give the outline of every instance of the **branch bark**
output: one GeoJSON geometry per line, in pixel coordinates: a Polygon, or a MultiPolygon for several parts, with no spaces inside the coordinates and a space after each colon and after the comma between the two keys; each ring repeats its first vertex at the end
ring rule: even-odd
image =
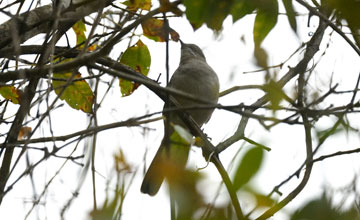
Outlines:
{"type": "MultiPolygon", "coordinates": [[[[43,33],[47,33],[53,22],[57,19],[54,13],[53,6],[49,4],[35,9],[28,12],[23,13],[17,17],[13,17],[6,22],[0,25],[0,48],[4,48],[10,45],[14,47],[20,46],[18,45],[13,45],[14,36],[13,32],[19,34],[15,37],[19,39],[18,43],[22,43],[31,38],[39,34],[43,33]]],[[[61,18],[59,18],[59,28],[63,27],[75,22],[92,13],[96,12],[99,8],[99,6],[103,6],[104,2],[92,0],[85,3],[74,4],[70,4],[69,7],[63,9],[61,13],[61,18]]],[[[110,5],[113,0],[106,0],[105,6],[110,5]]]]}

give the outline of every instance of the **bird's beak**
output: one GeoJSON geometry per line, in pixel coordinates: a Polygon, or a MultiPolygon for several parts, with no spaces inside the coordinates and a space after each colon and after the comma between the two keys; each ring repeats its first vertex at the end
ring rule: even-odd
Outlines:
{"type": "Polygon", "coordinates": [[[179,40],[181,44],[182,47],[184,44],[185,44],[180,38],[179,40]]]}

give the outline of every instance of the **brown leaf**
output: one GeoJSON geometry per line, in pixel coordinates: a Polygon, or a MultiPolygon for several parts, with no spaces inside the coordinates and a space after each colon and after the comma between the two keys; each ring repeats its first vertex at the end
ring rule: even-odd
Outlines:
{"type": "Polygon", "coordinates": [[[18,134],[18,138],[16,139],[21,140],[28,138],[32,131],[32,128],[31,127],[23,126],[25,127],[21,127],[19,132],[18,134]]]}

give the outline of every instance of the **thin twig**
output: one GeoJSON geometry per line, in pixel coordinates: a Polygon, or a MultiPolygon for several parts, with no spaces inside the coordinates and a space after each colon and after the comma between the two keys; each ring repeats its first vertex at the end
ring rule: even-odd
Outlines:
{"type": "Polygon", "coordinates": [[[297,2],[305,7],[312,13],[316,15],[328,25],[340,35],[354,50],[360,57],[360,51],[358,47],[349,39],[343,31],[338,28],[335,24],[330,21],[328,17],[319,11],[314,8],[304,1],[302,0],[296,0],[297,2]]]}

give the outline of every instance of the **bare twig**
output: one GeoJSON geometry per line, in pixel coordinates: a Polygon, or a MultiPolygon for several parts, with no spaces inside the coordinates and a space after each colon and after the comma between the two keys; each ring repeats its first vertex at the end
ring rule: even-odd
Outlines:
{"type": "Polygon", "coordinates": [[[312,13],[316,15],[328,25],[340,35],[354,50],[360,57],[360,51],[358,47],[347,37],[345,33],[332,22],[330,21],[328,17],[319,11],[314,8],[304,1],[302,0],[296,0],[297,2],[305,7],[312,13]]]}
{"type": "MultiPolygon", "coordinates": [[[[315,53],[319,50],[319,46],[321,42],[324,32],[327,26],[325,22],[321,22],[317,30],[314,34],[310,41],[306,45],[306,50],[303,58],[294,68],[290,68],[288,72],[281,79],[276,82],[281,88],[285,86],[287,82],[288,82],[300,73],[305,72],[306,68],[307,68],[308,64],[313,57],[315,53]]],[[[218,152],[221,152],[234,143],[238,141],[244,137],[244,133],[249,119],[248,117],[242,117],[239,125],[235,133],[230,137],[216,146],[218,152]]],[[[268,96],[264,95],[251,105],[253,107],[244,111],[251,113],[253,112],[261,106],[268,102],[268,96]]]]}

